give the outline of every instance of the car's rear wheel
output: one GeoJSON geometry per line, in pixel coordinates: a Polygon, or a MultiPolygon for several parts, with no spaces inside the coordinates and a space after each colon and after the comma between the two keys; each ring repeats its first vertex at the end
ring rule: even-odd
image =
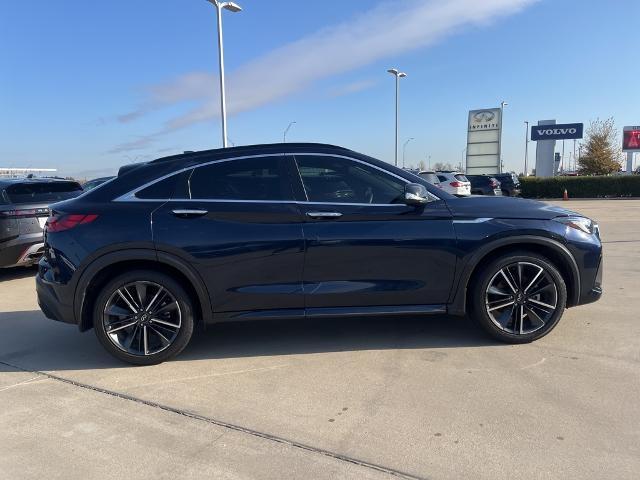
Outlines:
{"type": "Polygon", "coordinates": [[[95,303],[94,310],[94,329],[101,344],[114,356],[126,362],[138,365],[153,365],[169,359],[180,353],[187,345],[192,335],[194,325],[192,301],[183,288],[169,276],[160,272],[140,270],[126,273],[115,278],[103,287],[95,303]]]}
{"type": "Polygon", "coordinates": [[[489,264],[481,271],[472,288],[471,295],[472,315],[489,334],[502,341],[509,343],[527,343],[547,335],[557,324],[565,311],[567,295],[566,285],[560,272],[547,258],[534,253],[523,252],[504,255],[489,264]]]}

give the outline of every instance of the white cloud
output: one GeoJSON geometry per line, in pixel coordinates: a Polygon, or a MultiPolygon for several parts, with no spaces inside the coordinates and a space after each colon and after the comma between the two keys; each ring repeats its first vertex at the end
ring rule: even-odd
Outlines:
{"type": "Polygon", "coordinates": [[[365,80],[356,81],[340,86],[329,91],[329,97],[337,97],[359,92],[373,87],[378,83],[376,80],[371,79],[365,80]]]}
{"type": "MultiPolygon", "coordinates": [[[[516,13],[539,0],[411,0],[397,1],[385,0],[369,11],[341,24],[326,28],[278,48],[242,66],[228,76],[228,112],[233,114],[253,109],[306,90],[319,80],[353,70],[382,59],[431,45],[449,35],[469,26],[484,25],[501,17],[516,13]]],[[[137,109],[119,117],[122,122],[133,121],[152,111],[184,102],[193,102],[197,105],[186,113],[168,120],[161,130],[146,137],[150,143],[158,136],[219,116],[217,89],[217,75],[198,72],[191,72],[168,82],[149,87],[147,100],[137,109]]],[[[134,142],[118,146],[113,150],[124,151],[130,147],[141,148],[146,145],[142,138],[134,142]]]]}

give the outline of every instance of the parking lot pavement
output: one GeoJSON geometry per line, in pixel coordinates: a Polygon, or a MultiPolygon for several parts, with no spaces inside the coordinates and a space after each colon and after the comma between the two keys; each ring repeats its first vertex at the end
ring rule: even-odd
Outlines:
{"type": "Polygon", "coordinates": [[[640,324],[637,313],[640,306],[640,200],[558,202],[599,221],[605,248],[605,295],[599,303],[568,310],[558,327],[548,336],[530,345],[508,346],[491,341],[468,321],[447,317],[283,322],[218,325],[199,335],[177,360],[153,367],[127,367],[104,353],[92,332],[81,334],[73,327],[46,320],[37,308],[31,271],[0,272],[0,478],[141,478],[145,477],[242,478],[510,478],[638,478],[640,468],[640,324]]]}

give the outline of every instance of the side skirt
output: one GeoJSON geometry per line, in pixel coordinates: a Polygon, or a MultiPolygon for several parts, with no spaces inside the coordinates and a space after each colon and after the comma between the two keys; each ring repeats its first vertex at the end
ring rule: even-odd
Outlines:
{"type": "Polygon", "coordinates": [[[370,306],[348,307],[332,307],[297,309],[264,310],[260,311],[222,312],[214,314],[213,323],[244,321],[269,320],[303,318],[329,318],[350,317],[383,316],[426,315],[447,314],[447,307],[444,303],[435,305],[413,305],[391,306],[370,306]]]}

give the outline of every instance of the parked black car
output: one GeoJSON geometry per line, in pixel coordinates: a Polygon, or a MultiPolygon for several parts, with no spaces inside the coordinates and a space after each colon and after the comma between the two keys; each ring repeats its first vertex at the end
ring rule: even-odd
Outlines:
{"type": "Polygon", "coordinates": [[[466,175],[466,178],[471,182],[471,195],[477,195],[502,196],[501,183],[492,176],[482,175],[466,175]]]}
{"type": "Polygon", "coordinates": [[[569,211],[531,200],[482,197],[457,199],[407,171],[344,148],[319,144],[276,144],[231,148],[178,155],[122,168],[116,179],[73,200],[55,204],[46,226],[45,251],[36,280],[39,303],[47,317],[78,325],[82,332],[93,327],[102,345],[117,358],[136,364],[154,364],[175,356],[186,346],[196,325],[229,321],[381,315],[471,314],[492,336],[509,343],[526,343],[546,335],[558,323],[566,307],[592,302],[600,298],[602,249],[597,227],[591,220],[569,211]]]}
{"type": "Polygon", "coordinates": [[[88,191],[101,185],[114,178],[116,177],[112,176],[108,176],[106,177],[102,177],[90,180],[83,184],[82,187],[84,191],[88,191]]]}
{"type": "Polygon", "coordinates": [[[19,266],[28,266],[37,263],[43,253],[43,228],[46,220],[49,215],[49,204],[74,197],[82,193],[82,188],[77,182],[50,178],[23,178],[11,179],[0,179],[0,268],[19,266]]]}
{"type": "Polygon", "coordinates": [[[491,175],[494,177],[500,182],[502,191],[504,196],[508,196],[515,197],[520,195],[521,191],[521,187],[520,182],[518,176],[514,173],[502,173],[491,175]]]}

